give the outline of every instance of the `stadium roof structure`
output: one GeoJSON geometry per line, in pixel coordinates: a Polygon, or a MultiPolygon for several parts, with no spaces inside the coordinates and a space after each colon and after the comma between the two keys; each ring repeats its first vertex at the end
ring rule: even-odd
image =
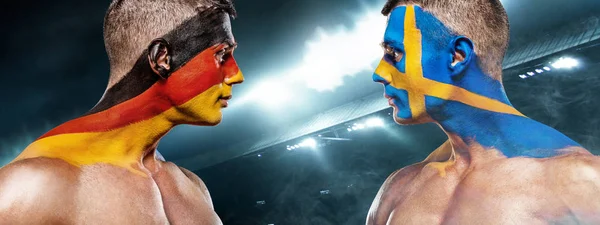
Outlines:
{"type": "MultiPolygon", "coordinates": [[[[387,100],[383,98],[381,92],[377,92],[305,119],[297,121],[287,126],[283,126],[264,135],[259,140],[247,140],[243,142],[233,144],[217,151],[213,151],[206,153],[201,153],[196,156],[174,161],[179,165],[189,169],[193,171],[221,163],[231,159],[249,154],[253,152],[277,145],[345,123],[388,108],[387,100]]],[[[509,48],[503,64],[503,69],[509,69],[534,60],[539,59],[584,44],[600,39],[600,18],[596,17],[591,17],[584,21],[582,27],[580,23],[575,26],[566,26],[554,32],[559,35],[551,35],[544,36],[519,48],[509,48]]]]}

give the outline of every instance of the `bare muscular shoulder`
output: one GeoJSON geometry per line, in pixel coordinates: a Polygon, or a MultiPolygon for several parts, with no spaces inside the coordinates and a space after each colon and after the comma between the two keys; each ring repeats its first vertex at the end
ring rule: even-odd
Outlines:
{"type": "Polygon", "coordinates": [[[565,206],[565,211],[568,211],[568,216],[559,217],[555,222],[579,221],[585,224],[600,224],[600,157],[589,154],[580,154],[576,153],[553,159],[549,159],[542,163],[546,172],[545,177],[547,180],[546,185],[553,193],[565,206]]]}
{"type": "Polygon", "coordinates": [[[63,161],[38,158],[34,158],[12,163],[0,169],[0,220],[9,224],[60,224],[71,223],[68,212],[73,211],[73,196],[65,193],[74,193],[74,185],[77,181],[77,173],[75,168],[63,161]]]}
{"type": "MultiPolygon", "coordinates": [[[[600,224],[600,170],[600,158],[585,151],[580,151],[559,156],[548,158],[508,158],[496,160],[480,166],[467,175],[455,193],[454,200],[455,205],[449,212],[457,218],[467,218],[471,220],[486,219],[495,215],[491,213],[480,213],[475,216],[469,212],[475,210],[480,210],[493,204],[495,210],[503,209],[507,212],[520,212],[526,214],[520,215],[511,215],[512,220],[519,216],[529,219],[557,224],[600,224]],[[471,190],[480,190],[475,193],[471,190]]],[[[492,208],[481,211],[491,212],[492,208]]]]}
{"type": "Polygon", "coordinates": [[[179,167],[179,168],[190,180],[195,186],[197,188],[204,194],[207,199],[207,201],[210,205],[212,209],[212,200],[210,196],[210,194],[206,185],[197,175],[190,171],[182,167],[179,167]]]}
{"type": "Polygon", "coordinates": [[[401,169],[396,171],[389,176],[383,184],[377,194],[370,208],[367,219],[366,224],[371,225],[386,224],[390,214],[392,213],[397,203],[403,195],[403,194],[399,192],[408,191],[405,187],[409,184],[424,166],[424,163],[419,163],[401,169]]]}
{"type": "Polygon", "coordinates": [[[169,221],[174,224],[222,224],[214,210],[211,197],[205,184],[199,177],[187,169],[180,167],[170,162],[160,162],[160,170],[152,175],[161,192],[164,206],[166,212],[169,217],[169,221]]]}
{"type": "Polygon", "coordinates": [[[400,202],[419,186],[410,185],[430,162],[441,162],[449,160],[452,148],[448,140],[430,154],[427,159],[422,162],[408,166],[396,171],[389,176],[381,187],[372,204],[369,211],[366,223],[368,225],[372,225],[387,224],[390,216],[400,202]]]}

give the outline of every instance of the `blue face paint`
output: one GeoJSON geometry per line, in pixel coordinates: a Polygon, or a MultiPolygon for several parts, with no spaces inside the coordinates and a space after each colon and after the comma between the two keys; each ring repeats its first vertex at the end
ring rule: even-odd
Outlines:
{"type": "Polygon", "coordinates": [[[465,47],[467,58],[464,62],[451,67],[456,45],[470,40],[456,35],[434,16],[424,11],[419,6],[399,6],[391,12],[384,38],[384,43],[388,50],[392,48],[403,56],[397,60],[394,55],[386,54],[374,75],[373,80],[384,84],[386,96],[391,97],[396,109],[395,113],[400,123],[422,122],[424,118],[429,118],[438,123],[448,132],[457,135],[467,142],[476,142],[485,147],[498,149],[509,157],[523,156],[534,157],[548,157],[558,154],[557,150],[578,144],[555,130],[525,117],[513,108],[505,94],[501,83],[487,75],[479,68],[476,55],[470,44],[465,47]],[[535,137],[530,135],[535,131],[535,137]],[[456,75],[456,71],[463,72],[456,75]]]}

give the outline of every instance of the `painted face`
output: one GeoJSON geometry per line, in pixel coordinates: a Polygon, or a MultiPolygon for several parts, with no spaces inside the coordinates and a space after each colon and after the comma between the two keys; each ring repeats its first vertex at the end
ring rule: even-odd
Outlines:
{"type": "Polygon", "coordinates": [[[227,102],[232,96],[232,86],[242,82],[244,78],[235,60],[232,55],[233,51],[233,46],[226,44],[218,44],[203,51],[188,62],[184,66],[177,70],[166,80],[160,84],[162,90],[172,103],[182,114],[182,115],[174,120],[180,123],[206,125],[213,125],[221,122],[221,109],[227,106],[227,102]]]}
{"type": "Polygon", "coordinates": [[[180,123],[204,125],[214,125],[221,121],[221,109],[227,106],[227,102],[232,96],[232,86],[242,82],[244,78],[233,56],[233,51],[236,46],[231,30],[229,16],[225,14],[208,17],[211,19],[201,18],[190,25],[183,24],[179,29],[191,30],[187,35],[177,31],[177,36],[171,37],[173,50],[173,60],[175,65],[180,64],[174,71],[169,78],[159,84],[163,93],[181,113],[180,117],[172,119],[180,123]],[[199,34],[194,29],[209,29],[199,34]]]}
{"type": "Polygon", "coordinates": [[[423,81],[431,79],[439,81],[448,80],[444,77],[449,77],[448,72],[445,68],[449,55],[442,52],[440,37],[449,36],[449,32],[439,29],[444,26],[431,15],[425,12],[419,6],[409,5],[398,7],[392,11],[389,17],[383,44],[385,54],[374,74],[374,81],[383,83],[385,88],[385,94],[394,110],[394,118],[398,123],[405,124],[421,123],[431,121],[427,113],[424,95],[429,89],[423,81]],[[447,33],[436,37],[427,36],[428,32],[422,32],[423,29],[437,29],[439,33],[447,33]]]}
{"type": "Polygon", "coordinates": [[[416,5],[398,6],[393,10],[389,17],[383,44],[385,54],[373,76],[373,81],[382,83],[385,88],[385,94],[394,110],[394,119],[401,124],[412,124],[430,122],[441,118],[433,118],[442,110],[447,110],[446,104],[449,100],[458,102],[484,110],[520,115],[513,107],[500,101],[500,97],[492,95],[489,90],[501,89],[501,84],[497,81],[493,81],[478,68],[476,61],[476,56],[473,51],[468,66],[474,76],[453,80],[452,66],[454,51],[454,41],[459,37],[451,32],[445,25],[432,15],[416,5]],[[470,87],[468,90],[462,87],[470,87]]]}

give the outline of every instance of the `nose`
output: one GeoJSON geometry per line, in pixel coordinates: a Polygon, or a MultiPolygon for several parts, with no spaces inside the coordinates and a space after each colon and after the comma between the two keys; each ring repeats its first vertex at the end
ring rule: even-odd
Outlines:
{"type": "Polygon", "coordinates": [[[373,81],[379,83],[381,83],[385,85],[389,84],[391,82],[389,82],[384,78],[376,73],[375,72],[372,76],[373,81]]]}
{"type": "Polygon", "coordinates": [[[224,82],[228,85],[233,86],[233,85],[242,83],[244,81],[244,77],[241,71],[241,70],[238,69],[237,73],[236,73],[231,76],[229,76],[225,77],[224,82]]]}
{"type": "Polygon", "coordinates": [[[392,71],[389,70],[391,65],[387,62],[385,60],[381,60],[373,75],[373,80],[374,82],[378,82],[384,84],[388,84],[392,82],[392,71]]]}

